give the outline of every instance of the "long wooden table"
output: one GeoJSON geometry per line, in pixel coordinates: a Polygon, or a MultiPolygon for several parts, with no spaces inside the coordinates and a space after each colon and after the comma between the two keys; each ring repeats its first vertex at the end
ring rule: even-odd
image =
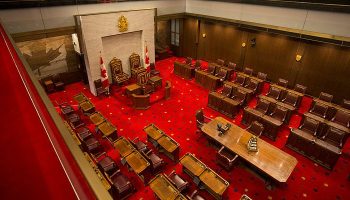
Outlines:
{"type": "Polygon", "coordinates": [[[210,90],[211,91],[215,90],[219,85],[219,78],[213,75],[207,73],[207,72],[199,70],[195,71],[195,82],[202,86],[203,87],[210,90]]]}
{"type": "Polygon", "coordinates": [[[292,172],[297,164],[297,160],[292,156],[288,154],[274,146],[268,143],[261,139],[258,140],[258,152],[249,152],[247,149],[247,145],[248,141],[253,135],[247,131],[231,123],[225,119],[221,117],[217,117],[210,122],[206,124],[202,127],[202,130],[207,136],[216,141],[230,150],[252,165],[265,174],[271,177],[275,180],[279,182],[286,182],[292,172]],[[220,136],[217,130],[217,123],[225,124],[224,125],[228,123],[231,124],[231,128],[224,134],[220,136]]]}

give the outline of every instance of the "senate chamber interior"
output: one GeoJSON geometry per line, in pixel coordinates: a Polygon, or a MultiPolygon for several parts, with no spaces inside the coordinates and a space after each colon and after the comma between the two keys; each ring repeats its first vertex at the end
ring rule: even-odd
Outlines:
{"type": "Polygon", "coordinates": [[[302,199],[345,200],[350,198],[350,29],[350,3],[346,0],[150,0],[63,0],[0,1],[0,37],[1,137],[1,199],[94,199],[167,200],[184,199],[203,200],[302,199]]]}

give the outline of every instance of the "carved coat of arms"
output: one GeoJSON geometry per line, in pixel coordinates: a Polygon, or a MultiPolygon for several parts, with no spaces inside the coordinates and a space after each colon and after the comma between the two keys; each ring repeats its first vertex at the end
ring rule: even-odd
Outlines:
{"type": "Polygon", "coordinates": [[[128,30],[128,22],[126,17],[122,15],[123,16],[120,16],[118,20],[118,24],[119,32],[124,32],[128,30]]]}

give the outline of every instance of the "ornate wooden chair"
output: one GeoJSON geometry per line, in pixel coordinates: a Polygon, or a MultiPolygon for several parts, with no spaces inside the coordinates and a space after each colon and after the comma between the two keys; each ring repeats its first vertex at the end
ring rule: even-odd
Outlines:
{"type": "Polygon", "coordinates": [[[148,94],[154,91],[154,86],[153,84],[149,82],[150,77],[150,73],[148,72],[142,72],[137,75],[137,83],[141,88],[143,92],[143,94],[148,94]]]}
{"type": "Polygon", "coordinates": [[[109,63],[112,75],[112,79],[113,83],[120,84],[124,83],[125,82],[129,80],[128,74],[124,73],[123,70],[122,66],[122,62],[121,60],[114,57],[109,63]]]}
{"type": "Polygon", "coordinates": [[[133,52],[129,58],[130,66],[131,76],[133,77],[137,77],[138,74],[144,72],[146,72],[146,69],[142,67],[140,57],[138,54],[134,53],[133,52]]]}

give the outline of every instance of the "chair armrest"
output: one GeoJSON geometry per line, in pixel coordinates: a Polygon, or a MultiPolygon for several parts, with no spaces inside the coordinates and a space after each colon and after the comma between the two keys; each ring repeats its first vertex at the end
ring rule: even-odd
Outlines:
{"type": "Polygon", "coordinates": [[[208,120],[212,120],[213,119],[204,115],[204,118],[208,120]]]}
{"type": "Polygon", "coordinates": [[[205,124],[201,122],[199,122],[201,121],[196,120],[197,123],[201,125],[205,124]]]}

